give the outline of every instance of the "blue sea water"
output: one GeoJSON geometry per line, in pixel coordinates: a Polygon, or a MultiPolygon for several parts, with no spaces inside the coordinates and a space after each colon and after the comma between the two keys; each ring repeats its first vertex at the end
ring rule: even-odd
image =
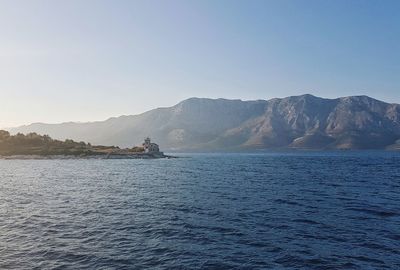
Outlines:
{"type": "Polygon", "coordinates": [[[388,152],[300,152],[294,153],[238,154],[185,154],[185,158],[150,160],[0,160],[0,269],[400,269],[400,153],[388,152]]]}

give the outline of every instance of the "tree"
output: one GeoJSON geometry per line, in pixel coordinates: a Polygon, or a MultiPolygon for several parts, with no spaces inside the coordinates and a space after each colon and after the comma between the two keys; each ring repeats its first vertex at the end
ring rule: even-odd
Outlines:
{"type": "Polygon", "coordinates": [[[8,138],[9,136],[10,138],[10,134],[9,132],[4,130],[0,130],[0,140],[3,140],[8,138]]]}

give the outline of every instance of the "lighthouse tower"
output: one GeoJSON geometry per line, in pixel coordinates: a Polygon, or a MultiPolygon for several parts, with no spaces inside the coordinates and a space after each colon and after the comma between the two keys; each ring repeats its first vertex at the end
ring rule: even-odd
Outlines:
{"type": "Polygon", "coordinates": [[[144,139],[144,143],[142,145],[144,149],[145,153],[158,153],[159,151],[159,146],[155,143],[151,143],[151,139],[148,137],[144,139]]]}

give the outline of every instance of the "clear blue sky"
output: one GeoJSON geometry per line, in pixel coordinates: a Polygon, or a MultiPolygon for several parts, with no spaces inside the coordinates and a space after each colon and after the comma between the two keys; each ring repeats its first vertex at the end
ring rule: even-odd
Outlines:
{"type": "Polygon", "coordinates": [[[292,0],[260,1],[210,0],[158,1],[86,0],[44,1],[40,0],[0,1],[0,127],[13,126],[35,122],[92,121],[125,114],[136,114],[155,107],[172,105],[191,96],[217,98],[264,99],[309,93],[324,97],[332,97],[363,94],[387,101],[400,103],[400,1],[334,0],[292,0]]]}

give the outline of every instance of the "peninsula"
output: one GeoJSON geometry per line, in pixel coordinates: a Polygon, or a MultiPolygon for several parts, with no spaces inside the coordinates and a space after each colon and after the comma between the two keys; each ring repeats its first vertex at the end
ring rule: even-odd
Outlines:
{"type": "Polygon", "coordinates": [[[141,146],[135,146],[131,148],[126,148],[122,149],[116,146],[91,145],[90,143],[78,142],[68,139],[64,141],[52,139],[49,135],[40,135],[36,133],[29,133],[25,135],[21,133],[12,136],[8,131],[0,130],[0,158],[5,159],[44,159],[61,158],[65,159],[72,158],[88,158],[111,159],[143,159],[166,158],[170,157],[159,150],[159,146],[155,143],[151,142],[150,138],[146,138],[141,146]]]}

